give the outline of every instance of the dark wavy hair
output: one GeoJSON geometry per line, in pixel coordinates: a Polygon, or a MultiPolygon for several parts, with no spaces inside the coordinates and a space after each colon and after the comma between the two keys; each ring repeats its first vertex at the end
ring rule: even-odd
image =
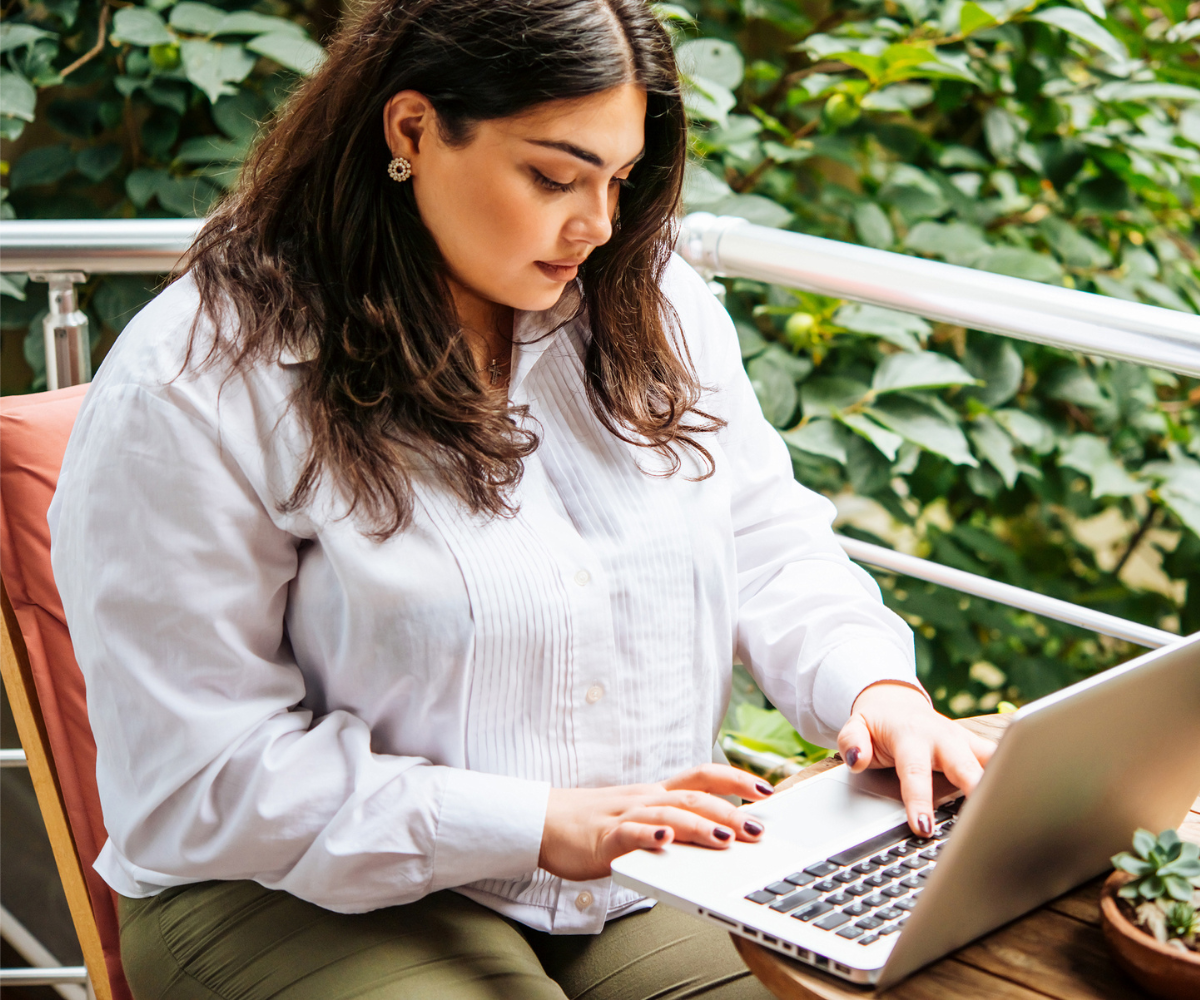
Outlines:
{"type": "Polygon", "coordinates": [[[324,66],[291,98],[249,159],[239,188],[207,222],[187,259],[207,314],[219,332],[198,361],[193,334],[188,363],[227,363],[232,372],[290,351],[306,359],[292,403],[309,428],[312,445],[293,492],[281,505],[292,510],[306,502],[327,472],[375,537],[386,538],[410,523],[416,466],[433,464],[441,481],[475,513],[508,514],[524,458],[538,446],[535,433],[519,425],[516,411],[484,385],[456,316],[443,259],[417,208],[412,185],[390,182],[382,112],[391,95],[408,88],[426,95],[436,110],[442,137],[452,145],[468,144],[478,123],[515,115],[545,102],[584,97],[630,82],[646,90],[645,155],[633,169],[609,243],[595,249],[580,271],[591,337],[585,361],[588,396],[596,415],[613,434],[665,456],[670,475],[681,468],[678,446],[692,449],[711,474],[712,457],[696,436],[722,424],[697,408],[701,390],[659,283],[673,243],[686,151],[686,119],[670,40],[644,0],[378,0],[364,5],[337,33],[324,66]],[[237,324],[220,321],[232,305],[237,324]]]}

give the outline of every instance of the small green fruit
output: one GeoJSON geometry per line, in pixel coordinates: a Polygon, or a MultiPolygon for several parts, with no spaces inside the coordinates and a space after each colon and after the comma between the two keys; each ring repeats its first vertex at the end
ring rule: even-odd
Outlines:
{"type": "Polygon", "coordinates": [[[153,66],[160,71],[169,70],[178,66],[180,62],[180,49],[178,43],[171,42],[153,45],[149,49],[149,57],[153,66]]]}
{"type": "Polygon", "coordinates": [[[785,324],[785,333],[789,340],[798,346],[805,346],[811,342],[813,330],[816,325],[816,317],[808,313],[802,312],[797,312],[789,316],[785,324]]]}
{"type": "Polygon", "coordinates": [[[841,93],[835,93],[828,98],[822,112],[823,121],[832,129],[838,129],[846,127],[852,124],[860,117],[861,107],[852,97],[841,93]]]}

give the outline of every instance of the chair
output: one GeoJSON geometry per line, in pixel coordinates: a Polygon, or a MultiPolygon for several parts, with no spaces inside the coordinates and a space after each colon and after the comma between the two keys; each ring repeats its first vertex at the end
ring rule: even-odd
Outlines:
{"type": "Polygon", "coordinates": [[[76,662],[59,594],[52,575],[47,510],[55,488],[68,438],[87,386],[0,399],[0,668],[95,996],[100,1000],[133,1000],[121,967],[115,894],[92,868],[106,837],[95,776],[96,749],[87,714],[84,680],[76,662]]]}

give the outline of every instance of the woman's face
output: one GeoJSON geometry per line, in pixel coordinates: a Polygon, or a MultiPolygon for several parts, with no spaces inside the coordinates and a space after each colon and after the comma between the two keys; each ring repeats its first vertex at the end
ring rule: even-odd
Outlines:
{"type": "Polygon", "coordinates": [[[517,309],[542,311],[555,303],[583,260],[611,237],[620,188],[643,151],[646,93],[629,83],[585,98],[549,102],[515,117],[481,122],[467,146],[455,147],[442,143],[431,104],[415,90],[395,94],[385,109],[385,133],[392,153],[411,160],[414,192],[420,213],[448,264],[453,282],[472,299],[517,309]]]}

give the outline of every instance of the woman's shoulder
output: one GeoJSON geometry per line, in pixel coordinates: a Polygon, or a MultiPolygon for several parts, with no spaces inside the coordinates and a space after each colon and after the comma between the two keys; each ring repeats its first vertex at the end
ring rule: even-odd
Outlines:
{"type": "Polygon", "coordinates": [[[732,363],[740,366],[740,352],[738,348],[736,331],[726,310],[710,289],[706,280],[677,253],[673,252],[663,274],[661,288],[678,319],[678,332],[702,382],[711,382],[732,363]]]}

